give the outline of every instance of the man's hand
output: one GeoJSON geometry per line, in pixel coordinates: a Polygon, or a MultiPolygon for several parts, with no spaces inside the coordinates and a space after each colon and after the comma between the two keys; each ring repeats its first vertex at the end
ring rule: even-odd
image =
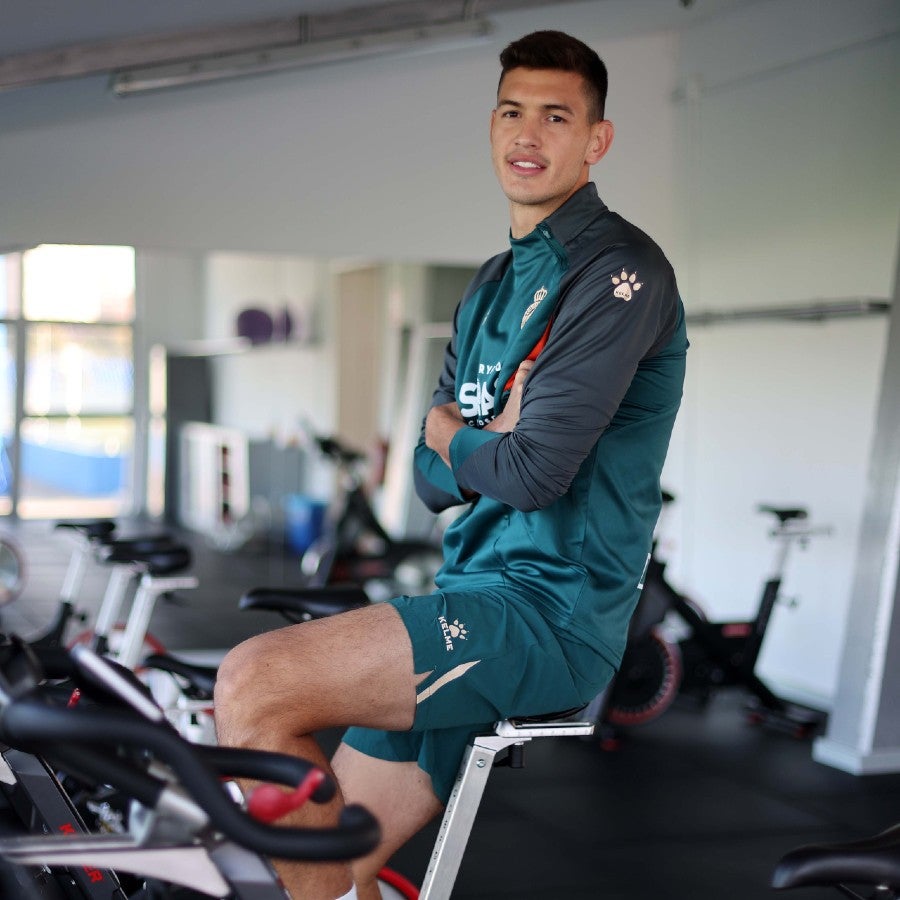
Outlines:
{"type": "Polygon", "coordinates": [[[521,363],[516,372],[508,400],[500,414],[483,428],[488,431],[503,433],[510,432],[514,430],[519,420],[522,394],[525,381],[534,364],[533,360],[526,360],[521,363]]]}
{"type": "MultiPolygon", "coordinates": [[[[449,446],[457,431],[467,426],[455,401],[430,408],[425,421],[425,445],[437,453],[450,468],[449,446]]],[[[502,412],[488,424],[484,426],[484,430],[499,433],[506,433],[514,430],[519,419],[522,393],[525,380],[534,364],[532,360],[525,360],[518,367],[508,400],[502,412]]]]}
{"type": "Polygon", "coordinates": [[[456,403],[451,402],[443,405],[432,407],[427,414],[425,424],[425,442],[427,447],[438,453],[445,463],[450,467],[449,448],[452,439],[458,430],[466,426],[463,418],[456,403]]]}

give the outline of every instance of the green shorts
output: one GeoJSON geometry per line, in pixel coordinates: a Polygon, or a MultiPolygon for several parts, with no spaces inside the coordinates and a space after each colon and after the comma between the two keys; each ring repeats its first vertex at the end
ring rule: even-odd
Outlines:
{"type": "Polygon", "coordinates": [[[351,727],[343,737],[346,743],[369,756],[392,761],[414,761],[430,775],[435,795],[445,804],[450,794],[470,735],[489,730],[496,721],[510,717],[551,713],[587,704],[607,685],[614,673],[614,666],[593,648],[553,630],[538,610],[522,596],[492,589],[464,592],[439,592],[426,596],[402,597],[389,601],[399,611],[412,641],[416,673],[429,673],[417,688],[417,709],[413,726],[408,732],[387,732],[351,727]]]}

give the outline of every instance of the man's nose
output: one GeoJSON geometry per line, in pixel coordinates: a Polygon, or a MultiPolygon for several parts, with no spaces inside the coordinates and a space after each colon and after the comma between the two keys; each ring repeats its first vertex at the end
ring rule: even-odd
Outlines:
{"type": "Polygon", "coordinates": [[[515,139],[516,144],[522,146],[536,146],[539,142],[537,123],[523,117],[520,121],[520,126],[515,139]]]}

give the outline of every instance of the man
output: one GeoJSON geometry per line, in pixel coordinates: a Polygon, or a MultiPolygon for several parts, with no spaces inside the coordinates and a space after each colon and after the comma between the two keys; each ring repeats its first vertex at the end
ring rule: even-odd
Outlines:
{"type": "MultiPolygon", "coordinates": [[[[348,871],[339,866],[278,866],[287,886],[296,898],[378,897],[373,876],[396,848],[442,810],[470,733],[502,717],[552,712],[587,703],[607,684],[621,658],[660,506],[659,478],[681,395],[687,339],[674,273],[658,247],[646,235],[607,209],[589,180],[589,168],[607,153],[614,128],[604,117],[606,69],[594,51],[560,32],[539,32],[520,39],[501,53],[502,74],[490,125],[493,164],[510,211],[511,250],[485,263],[459,306],[440,381],[416,452],[415,475],[419,495],[432,510],[467,504],[444,538],[445,560],[434,595],[397,600],[254,638],[231,652],[220,670],[215,712],[222,742],[296,753],[328,767],[310,733],[324,727],[352,725],[332,763],[346,801],[363,803],[380,819],[385,839],[376,854],[353,865],[354,891],[348,871]]],[[[333,820],[334,811],[305,811],[292,821],[309,825],[333,820]]]]}

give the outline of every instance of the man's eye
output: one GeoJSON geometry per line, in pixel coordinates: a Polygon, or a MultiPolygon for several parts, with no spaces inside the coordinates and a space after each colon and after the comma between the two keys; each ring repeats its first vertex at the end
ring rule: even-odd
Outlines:
{"type": "Polygon", "coordinates": [[[518,111],[514,110],[507,110],[502,113],[504,118],[514,118],[518,117],[518,111]]]}

